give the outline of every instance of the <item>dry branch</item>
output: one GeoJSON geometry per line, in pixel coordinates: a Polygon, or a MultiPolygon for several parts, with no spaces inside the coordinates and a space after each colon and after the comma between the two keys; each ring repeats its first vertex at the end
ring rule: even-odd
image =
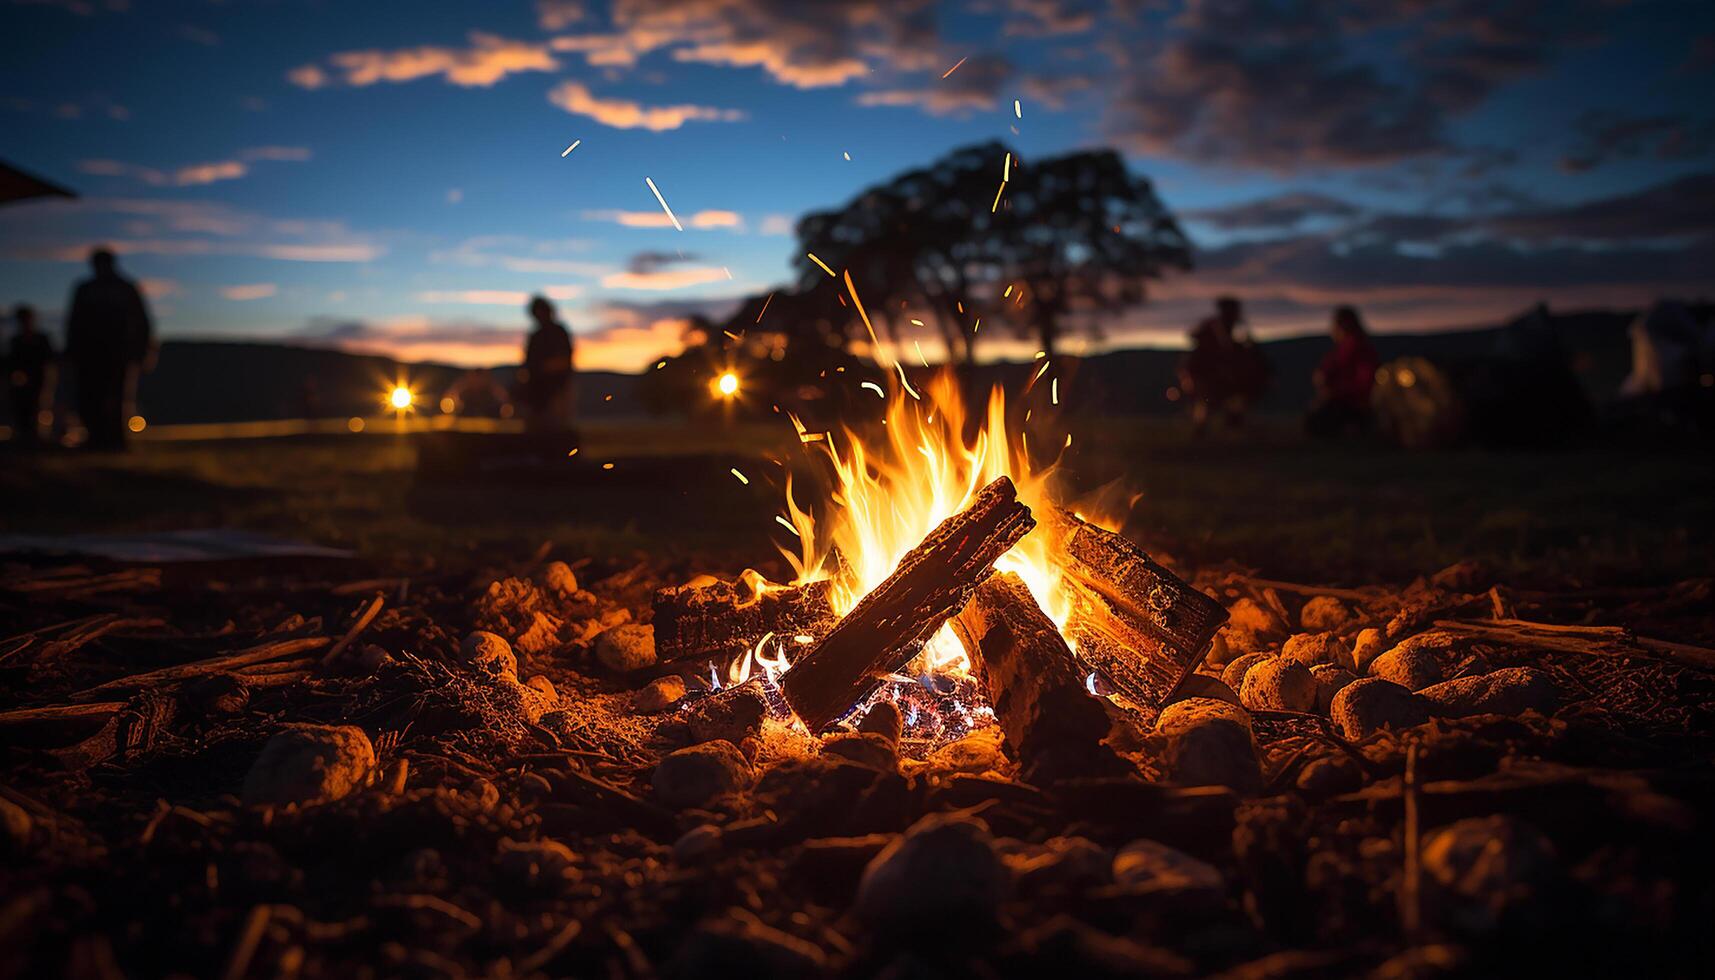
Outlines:
{"type": "Polygon", "coordinates": [[[880,684],[879,677],[902,667],[917,654],[935,631],[963,606],[997,559],[1036,525],[1028,507],[1018,501],[1011,479],[1002,477],[980,490],[967,510],[948,518],[902,559],[892,574],[854,607],[809,654],[799,660],[785,676],[783,691],[792,709],[815,732],[839,719],[880,684]]]}
{"type": "Polygon", "coordinates": [[[1160,707],[1179,684],[1201,662],[1215,634],[1228,617],[1224,608],[1215,600],[1189,585],[1121,535],[1093,525],[1061,510],[1052,523],[1062,561],[1062,586],[1074,599],[1070,620],[1080,659],[1098,671],[1131,700],[1150,707],[1160,707]]]}
{"type": "Polygon", "coordinates": [[[1106,703],[1090,694],[1073,655],[1054,623],[1045,615],[1021,578],[1011,572],[995,573],[977,589],[966,607],[952,620],[953,627],[985,679],[991,705],[1028,783],[1061,778],[1114,774],[1124,770],[1117,758],[1102,742],[1112,727],[1106,703]]]}
{"type": "Polygon", "coordinates": [[[653,621],[657,658],[663,662],[695,657],[732,657],[752,648],[763,636],[771,632],[781,636],[808,635],[821,639],[831,628],[835,619],[829,596],[831,583],[825,580],[796,586],[772,585],[747,577],[736,582],[662,589],[655,594],[653,621]]]}
{"type": "Polygon", "coordinates": [[[1438,620],[1433,625],[1440,629],[1488,641],[1569,653],[1611,657],[1641,656],[1670,661],[1704,671],[1715,671],[1715,650],[1692,645],[1641,637],[1622,627],[1560,625],[1512,619],[1494,621],[1438,620]]]}
{"type": "Polygon", "coordinates": [[[331,641],[326,637],[302,637],[264,643],[252,648],[234,653],[117,678],[84,690],[71,697],[75,700],[114,691],[135,689],[209,674],[235,670],[239,668],[281,659],[328,645],[331,641]]]}

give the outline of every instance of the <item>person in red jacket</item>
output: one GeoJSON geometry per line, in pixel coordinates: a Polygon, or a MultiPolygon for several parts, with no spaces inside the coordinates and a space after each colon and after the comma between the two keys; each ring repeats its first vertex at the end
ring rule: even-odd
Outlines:
{"type": "Polygon", "coordinates": [[[1368,429],[1371,416],[1371,393],[1380,361],[1357,310],[1350,306],[1339,306],[1333,313],[1331,328],[1334,346],[1324,357],[1314,375],[1316,399],[1305,419],[1305,428],[1310,435],[1321,437],[1335,436],[1350,431],[1368,429]]]}

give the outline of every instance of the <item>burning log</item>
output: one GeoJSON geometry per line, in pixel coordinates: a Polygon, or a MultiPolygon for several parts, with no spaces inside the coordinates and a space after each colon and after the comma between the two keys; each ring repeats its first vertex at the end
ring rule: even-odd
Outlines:
{"type": "Polygon", "coordinates": [[[966,607],[951,621],[955,631],[985,678],[990,702],[1027,782],[1037,783],[1046,779],[1115,774],[1124,770],[1117,757],[1101,743],[1112,728],[1105,701],[1090,695],[1073,655],[1054,623],[1045,615],[1021,578],[1011,572],[995,573],[977,589],[966,607]]]}
{"type": "Polygon", "coordinates": [[[825,580],[794,586],[772,585],[748,574],[738,582],[662,589],[655,593],[653,623],[657,659],[663,662],[694,657],[730,658],[752,648],[760,638],[771,632],[781,636],[809,635],[820,639],[832,626],[835,619],[829,596],[831,583],[825,580]]]}
{"type": "Polygon", "coordinates": [[[905,555],[891,575],[864,598],[784,676],[783,691],[790,706],[812,731],[821,731],[870,694],[880,683],[879,676],[902,668],[952,615],[963,607],[996,560],[1036,525],[1028,507],[1018,501],[1013,483],[1004,475],[982,489],[966,510],[943,521],[922,543],[905,555]]]}
{"type": "Polygon", "coordinates": [[[1062,564],[1062,585],[1074,599],[1070,620],[1080,659],[1106,677],[1118,691],[1141,705],[1158,709],[1205,655],[1214,635],[1228,617],[1223,606],[1173,574],[1120,534],[1102,529],[1062,510],[1053,517],[1062,564]]]}

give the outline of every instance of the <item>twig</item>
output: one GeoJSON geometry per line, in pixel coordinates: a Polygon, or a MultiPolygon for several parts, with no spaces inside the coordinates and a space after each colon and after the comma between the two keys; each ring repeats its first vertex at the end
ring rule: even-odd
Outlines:
{"type": "Polygon", "coordinates": [[[334,661],[376,617],[384,604],[384,595],[378,592],[350,628],[322,659],[321,663],[325,666],[334,661]]]}
{"type": "Polygon", "coordinates": [[[225,671],[285,658],[310,650],[319,649],[331,642],[325,637],[303,637],[265,643],[236,653],[120,677],[71,695],[74,700],[112,691],[151,686],[160,683],[225,671]]]}
{"type": "Polygon", "coordinates": [[[1410,743],[1406,757],[1404,779],[1404,877],[1402,885],[1401,913],[1404,934],[1411,944],[1416,945],[1421,931],[1421,871],[1418,767],[1419,743],[1414,738],[1410,743]]]}
{"type": "Polygon", "coordinates": [[[272,906],[265,904],[261,904],[253,908],[246,920],[244,927],[229,959],[223,975],[224,980],[239,980],[247,974],[252,960],[263,935],[272,918],[272,906]]]}
{"type": "Polygon", "coordinates": [[[1318,596],[1327,596],[1359,602],[1369,602],[1383,593],[1378,589],[1365,590],[1303,585],[1284,581],[1238,576],[1242,580],[1259,589],[1273,589],[1301,595],[1318,596]]]}
{"type": "Polygon", "coordinates": [[[526,976],[541,969],[556,957],[581,933],[582,925],[580,921],[573,919],[557,933],[538,951],[519,963],[517,973],[526,976]]]}

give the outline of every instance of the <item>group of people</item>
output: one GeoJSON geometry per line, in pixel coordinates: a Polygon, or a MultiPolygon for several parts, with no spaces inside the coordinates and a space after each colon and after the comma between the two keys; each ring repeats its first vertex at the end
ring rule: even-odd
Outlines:
{"type": "MultiPolygon", "coordinates": [[[[1236,428],[1267,388],[1271,370],[1258,344],[1241,329],[1245,321],[1242,303],[1232,296],[1217,298],[1214,314],[1197,324],[1190,333],[1191,347],[1178,369],[1179,391],[1189,401],[1193,425],[1200,434],[1217,415],[1236,428]]],[[[1333,311],[1330,328],[1333,344],[1314,373],[1315,399],[1304,420],[1305,431],[1314,437],[1329,437],[1367,429],[1371,419],[1371,396],[1380,362],[1358,310],[1351,306],[1339,306],[1333,311]]]]}
{"type": "MultiPolygon", "coordinates": [[[[58,362],[70,370],[75,409],[87,433],[86,447],[103,450],[123,449],[128,429],[128,409],[139,373],[149,364],[155,349],[153,327],[145,299],[137,285],[120,274],[114,252],[103,248],[90,254],[91,276],[76,285],[65,319],[65,350],[58,362]]],[[[7,350],[8,385],[14,439],[26,445],[39,442],[45,407],[53,392],[51,385],[56,360],[50,339],[38,326],[34,308],[19,304],[12,313],[14,332],[7,350]]]]}

